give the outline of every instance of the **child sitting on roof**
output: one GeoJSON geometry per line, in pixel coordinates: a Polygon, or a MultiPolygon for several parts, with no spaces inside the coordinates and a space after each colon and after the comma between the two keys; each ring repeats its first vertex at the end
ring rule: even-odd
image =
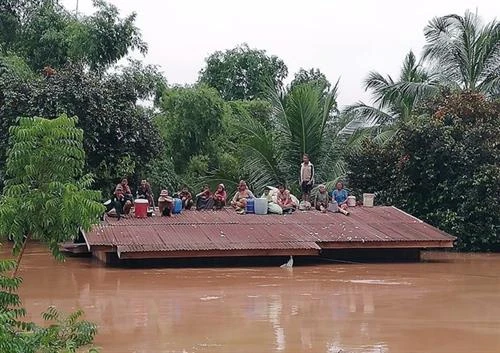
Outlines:
{"type": "Polygon", "coordinates": [[[344,185],[343,182],[339,181],[336,184],[336,188],[333,192],[332,196],[333,198],[337,203],[339,208],[339,212],[349,216],[349,212],[347,210],[348,207],[347,202],[348,198],[348,194],[347,190],[344,189],[344,185]]]}
{"type": "Polygon", "coordinates": [[[196,195],[196,210],[205,210],[212,209],[213,207],[214,202],[210,189],[209,185],[205,185],[203,189],[200,193],[196,195]]]}
{"type": "Polygon", "coordinates": [[[141,184],[139,186],[137,190],[137,198],[140,199],[147,199],[149,203],[149,206],[152,207],[154,206],[154,202],[153,197],[151,186],[147,181],[148,180],[141,180],[141,184]]]}
{"type": "Polygon", "coordinates": [[[160,192],[160,195],[158,199],[158,203],[159,211],[161,216],[166,216],[170,217],[172,215],[173,203],[173,198],[169,196],[168,190],[164,189],[160,192]]]}
{"type": "Polygon", "coordinates": [[[283,184],[279,184],[278,187],[277,199],[277,203],[282,209],[284,214],[285,213],[291,213],[295,210],[297,206],[293,201],[289,190],[287,190],[283,184]]]}
{"type": "Polygon", "coordinates": [[[226,193],[224,184],[220,183],[222,184],[219,184],[213,196],[214,204],[215,209],[219,210],[226,206],[226,201],[227,195],[226,193]]]}
{"type": "Polygon", "coordinates": [[[192,195],[189,191],[188,187],[186,186],[184,186],[178,194],[179,198],[182,202],[182,205],[183,209],[188,210],[190,210],[192,207],[194,203],[193,198],[192,200],[192,195]]]}
{"type": "Polygon", "coordinates": [[[318,210],[324,213],[327,211],[328,205],[330,201],[330,197],[326,189],[325,185],[321,184],[318,189],[318,193],[315,195],[314,202],[313,206],[318,210]]]}

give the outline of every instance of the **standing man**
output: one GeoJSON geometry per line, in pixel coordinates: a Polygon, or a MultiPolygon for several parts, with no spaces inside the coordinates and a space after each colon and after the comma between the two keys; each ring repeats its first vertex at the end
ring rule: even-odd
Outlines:
{"type": "Polygon", "coordinates": [[[302,201],[306,202],[310,202],[310,193],[314,183],[314,167],[312,163],[311,163],[307,154],[303,154],[303,161],[301,165],[300,172],[300,182],[302,193],[302,201]]]}

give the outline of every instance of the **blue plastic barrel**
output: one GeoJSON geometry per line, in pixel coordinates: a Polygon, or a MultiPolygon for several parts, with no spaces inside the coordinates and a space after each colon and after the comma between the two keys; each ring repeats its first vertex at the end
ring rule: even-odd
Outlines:
{"type": "Polygon", "coordinates": [[[178,198],[174,198],[173,205],[173,209],[172,213],[175,214],[177,214],[181,213],[182,209],[182,200],[178,198]]]}
{"type": "Polygon", "coordinates": [[[249,214],[254,214],[255,212],[255,208],[254,203],[255,203],[253,198],[248,198],[250,199],[247,199],[246,209],[246,213],[249,214]]]}

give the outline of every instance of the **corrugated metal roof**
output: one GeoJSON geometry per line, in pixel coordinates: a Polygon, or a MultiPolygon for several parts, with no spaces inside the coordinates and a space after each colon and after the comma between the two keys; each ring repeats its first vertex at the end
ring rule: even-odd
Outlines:
{"type": "Polygon", "coordinates": [[[130,218],[117,221],[111,218],[106,225],[97,227],[85,237],[90,247],[105,246],[116,248],[118,252],[136,252],[210,250],[300,249],[321,249],[321,243],[330,242],[381,242],[450,241],[454,238],[393,207],[377,207],[371,208],[357,207],[351,209],[351,215],[347,217],[341,214],[328,213],[324,214],[315,211],[297,212],[291,215],[237,215],[233,210],[226,210],[211,212],[186,211],[181,214],[170,217],[151,217],[142,219],[130,218]]]}

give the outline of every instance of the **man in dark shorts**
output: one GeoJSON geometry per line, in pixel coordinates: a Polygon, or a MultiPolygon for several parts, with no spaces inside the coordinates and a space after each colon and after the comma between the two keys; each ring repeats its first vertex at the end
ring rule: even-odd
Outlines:
{"type": "Polygon", "coordinates": [[[303,154],[303,161],[301,165],[300,172],[300,182],[302,193],[302,201],[306,202],[310,202],[310,193],[312,188],[314,184],[314,167],[312,163],[311,163],[307,154],[303,154]]]}

